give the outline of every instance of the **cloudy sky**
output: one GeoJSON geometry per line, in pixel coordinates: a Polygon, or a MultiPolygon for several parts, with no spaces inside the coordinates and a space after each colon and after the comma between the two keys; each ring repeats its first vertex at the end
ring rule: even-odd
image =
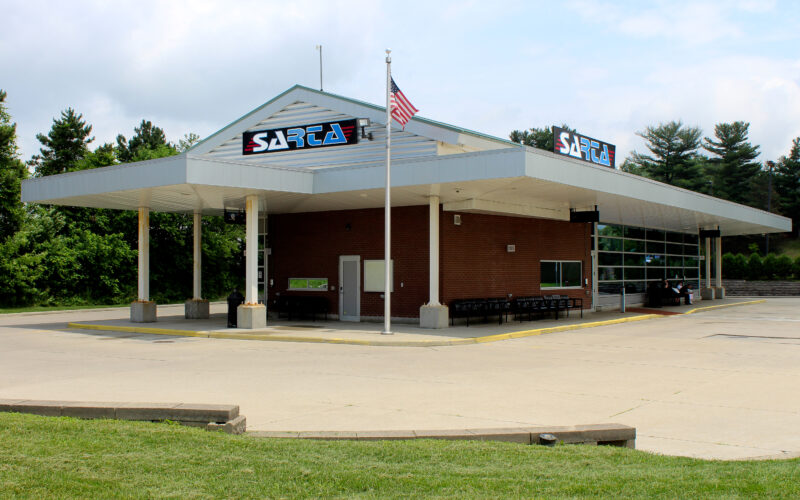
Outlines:
{"type": "Polygon", "coordinates": [[[800,2],[763,0],[618,2],[587,0],[565,1],[323,1],[68,1],[3,0],[0,45],[0,87],[8,92],[8,107],[18,125],[18,142],[25,161],[39,149],[35,134],[49,130],[53,118],[68,106],[77,109],[94,127],[95,145],[112,140],[119,132],[129,136],[143,117],[156,123],[174,142],[190,131],[204,137],[297,83],[319,88],[318,43],[323,46],[324,90],[377,104],[385,101],[384,49],[392,48],[395,79],[423,116],[505,138],[511,130],[566,123],[583,133],[616,144],[619,159],[644,146],[635,133],[650,124],[679,119],[712,135],[715,122],[750,121],[751,141],[762,146],[762,161],[787,154],[792,138],[800,135],[800,2]]]}

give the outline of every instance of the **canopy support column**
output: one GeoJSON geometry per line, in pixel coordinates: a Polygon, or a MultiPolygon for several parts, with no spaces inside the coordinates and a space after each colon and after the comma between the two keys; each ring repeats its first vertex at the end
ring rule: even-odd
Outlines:
{"type": "Polygon", "coordinates": [[[138,217],[138,300],[131,304],[130,315],[130,321],[139,323],[156,322],[156,304],[149,300],[149,236],[150,218],[149,207],[140,207],[138,217]]]}
{"type": "Polygon", "coordinates": [[[259,196],[249,194],[246,198],[246,266],[245,289],[245,303],[239,306],[237,312],[237,320],[238,328],[252,329],[257,328],[264,328],[266,324],[266,305],[258,303],[258,244],[259,196]]]}
{"type": "Polygon", "coordinates": [[[715,297],[715,290],[712,286],[711,277],[711,238],[707,237],[705,239],[705,287],[702,288],[701,293],[702,300],[713,300],[715,297]]]}
{"type": "Polygon", "coordinates": [[[420,307],[420,326],[424,328],[432,328],[437,329],[448,327],[448,307],[443,305],[439,301],[439,271],[440,249],[439,240],[440,200],[438,196],[429,196],[429,303],[420,307]]]}
{"type": "Polygon", "coordinates": [[[722,241],[721,236],[717,237],[715,242],[716,250],[716,270],[716,279],[715,298],[720,299],[725,299],[725,290],[722,284],[722,241]]]}
{"type": "Polygon", "coordinates": [[[193,221],[193,297],[185,302],[185,319],[209,319],[209,305],[208,301],[202,299],[201,284],[202,274],[202,244],[201,240],[202,226],[202,212],[195,209],[193,221]]]}

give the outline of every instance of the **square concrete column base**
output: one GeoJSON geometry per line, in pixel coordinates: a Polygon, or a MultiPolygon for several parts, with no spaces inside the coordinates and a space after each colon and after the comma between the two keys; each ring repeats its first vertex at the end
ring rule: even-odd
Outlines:
{"type": "Polygon", "coordinates": [[[449,307],[442,305],[424,305],[420,307],[420,328],[441,329],[448,327],[449,313],[449,307]]]}
{"type": "Polygon", "coordinates": [[[701,290],[701,294],[702,300],[714,300],[715,298],[715,289],[713,288],[702,288],[701,290]]]}
{"type": "Polygon", "coordinates": [[[262,304],[244,304],[237,307],[237,327],[241,329],[257,329],[266,327],[266,306],[262,304]]]}
{"type": "Polygon", "coordinates": [[[725,297],[725,288],[723,287],[716,287],[715,290],[715,298],[718,299],[724,299],[725,297]]]}
{"type": "Polygon", "coordinates": [[[149,301],[136,301],[130,304],[130,321],[136,323],[147,323],[156,322],[157,310],[157,306],[155,302],[149,301]]]}
{"type": "Polygon", "coordinates": [[[185,319],[209,319],[209,301],[204,299],[189,299],[185,301],[185,319]]]}

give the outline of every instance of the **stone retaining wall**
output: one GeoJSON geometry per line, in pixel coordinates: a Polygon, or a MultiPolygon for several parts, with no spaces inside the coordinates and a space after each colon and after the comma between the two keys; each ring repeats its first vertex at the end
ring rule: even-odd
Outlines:
{"type": "Polygon", "coordinates": [[[800,296],[800,281],[760,281],[738,280],[723,280],[723,287],[725,288],[727,296],[800,296]]]}

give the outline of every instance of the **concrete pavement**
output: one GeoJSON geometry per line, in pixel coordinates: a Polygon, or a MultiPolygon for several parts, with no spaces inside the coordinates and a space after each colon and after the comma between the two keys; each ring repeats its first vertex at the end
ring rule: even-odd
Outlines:
{"type": "MultiPolygon", "coordinates": [[[[131,333],[66,330],[68,321],[116,321],[127,316],[129,310],[78,311],[38,315],[0,315],[0,398],[126,401],[177,401],[239,404],[251,430],[312,431],[442,429],[566,425],[617,422],[637,427],[637,448],[667,454],[729,459],[770,456],[791,456],[800,453],[800,305],[800,299],[780,298],[763,303],[557,333],[550,333],[499,342],[459,346],[393,347],[229,340],[131,333]]],[[[483,325],[481,334],[508,333],[496,325],[483,325]]],[[[522,329],[545,326],[542,322],[523,323],[522,329]]],[[[455,328],[436,335],[465,335],[455,328]]],[[[159,307],[159,315],[170,312],[159,307]]]]}

